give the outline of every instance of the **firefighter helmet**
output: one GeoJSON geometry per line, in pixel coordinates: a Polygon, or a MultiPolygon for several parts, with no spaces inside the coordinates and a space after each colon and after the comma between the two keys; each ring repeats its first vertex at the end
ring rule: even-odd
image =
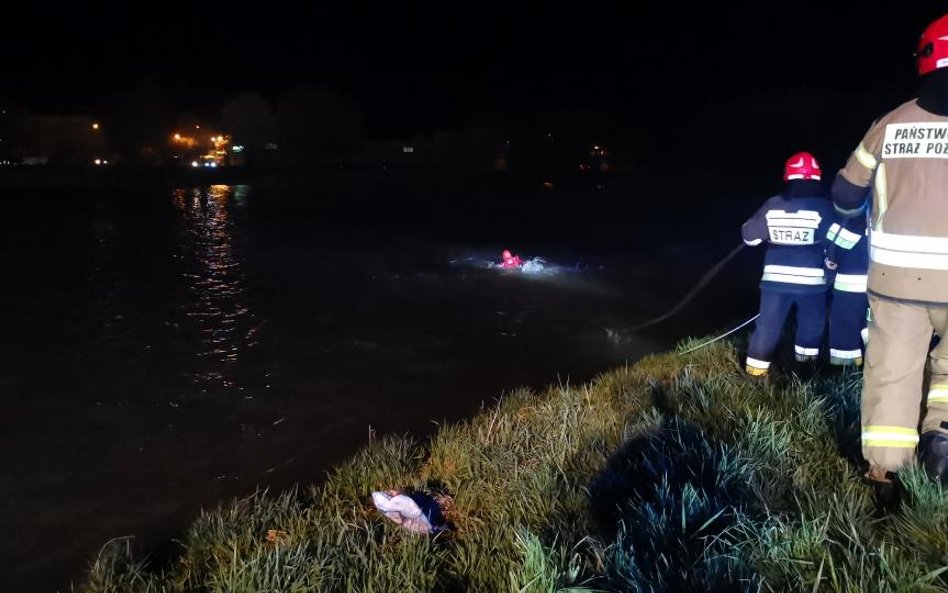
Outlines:
{"type": "Polygon", "coordinates": [[[941,68],[948,67],[948,13],[929,24],[922,34],[916,51],[917,67],[920,76],[941,68]]]}
{"type": "Polygon", "coordinates": [[[785,182],[793,180],[821,180],[821,169],[819,164],[813,155],[806,151],[793,154],[786,162],[783,178],[785,182]]]}

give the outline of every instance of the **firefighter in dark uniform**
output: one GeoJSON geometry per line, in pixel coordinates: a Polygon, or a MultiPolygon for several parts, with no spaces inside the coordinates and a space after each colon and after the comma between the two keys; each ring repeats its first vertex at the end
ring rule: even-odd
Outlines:
{"type": "Polygon", "coordinates": [[[746,373],[759,377],[767,375],[784,325],[792,309],[796,307],[795,357],[800,362],[816,360],[819,354],[826,322],[827,281],[824,266],[824,243],[832,218],[832,204],[825,196],[821,181],[821,169],[815,158],[808,151],[792,155],[786,163],[784,173],[785,189],[779,194],[769,199],[742,227],[742,239],[749,246],[768,243],[761,283],[760,315],[750,341],[746,362],[746,373]]]}
{"type": "Polygon", "coordinates": [[[867,231],[867,216],[861,215],[848,218],[842,217],[831,225],[827,236],[828,248],[827,263],[833,272],[833,276],[829,322],[829,347],[830,363],[839,366],[862,365],[864,344],[867,334],[868,301],[866,293],[869,257],[867,231]]]}

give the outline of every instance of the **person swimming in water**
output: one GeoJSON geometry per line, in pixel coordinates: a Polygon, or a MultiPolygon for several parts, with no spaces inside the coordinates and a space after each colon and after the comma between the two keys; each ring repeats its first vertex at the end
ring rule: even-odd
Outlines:
{"type": "Polygon", "coordinates": [[[519,269],[523,264],[523,263],[518,255],[513,255],[510,251],[505,249],[502,253],[502,262],[500,265],[501,268],[506,269],[519,269]]]}

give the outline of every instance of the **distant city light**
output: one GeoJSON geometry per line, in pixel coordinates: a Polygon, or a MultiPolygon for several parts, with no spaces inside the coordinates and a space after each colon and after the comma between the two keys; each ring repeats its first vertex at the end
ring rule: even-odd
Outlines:
{"type": "Polygon", "coordinates": [[[174,133],[171,137],[171,142],[178,145],[182,146],[186,148],[191,148],[197,145],[197,141],[195,138],[184,135],[180,133],[174,133]]]}
{"type": "Polygon", "coordinates": [[[100,124],[98,123],[93,123],[92,125],[92,129],[95,130],[99,130],[100,128],[100,124]]]}
{"type": "Polygon", "coordinates": [[[211,168],[215,168],[217,167],[217,163],[215,162],[210,162],[209,165],[211,168]]]}
{"type": "Polygon", "coordinates": [[[196,168],[199,167],[199,163],[196,161],[192,161],[191,165],[196,168]]]}
{"type": "Polygon", "coordinates": [[[195,125],[195,129],[200,129],[200,125],[195,125]]]}
{"type": "Polygon", "coordinates": [[[100,159],[95,159],[94,162],[95,165],[100,165],[102,164],[102,160],[100,159]]]}
{"type": "Polygon", "coordinates": [[[243,151],[245,146],[241,145],[234,145],[231,150],[235,153],[239,153],[243,151]]]}

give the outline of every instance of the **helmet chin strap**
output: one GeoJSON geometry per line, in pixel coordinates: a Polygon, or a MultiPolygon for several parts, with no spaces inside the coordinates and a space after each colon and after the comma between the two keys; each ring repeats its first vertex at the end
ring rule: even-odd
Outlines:
{"type": "Polygon", "coordinates": [[[821,181],[813,180],[792,180],[785,183],[785,189],[781,194],[788,198],[813,197],[825,197],[827,193],[825,187],[821,181]]]}
{"type": "Polygon", "coordinates": [[[948,68],[941,68],[926,75],[923,79],[919,88],[918,101],[918,105],[929,112],[944,116],[948,116],[948,68]]]}

